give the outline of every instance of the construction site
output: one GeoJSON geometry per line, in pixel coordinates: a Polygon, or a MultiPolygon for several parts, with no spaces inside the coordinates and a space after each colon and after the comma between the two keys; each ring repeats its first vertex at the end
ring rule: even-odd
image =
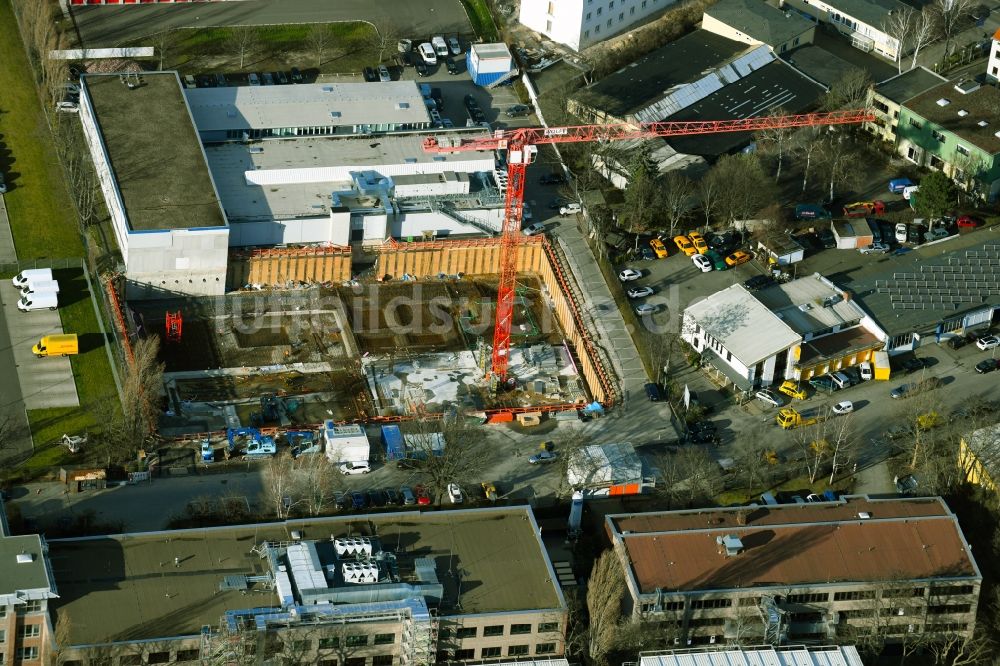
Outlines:
{"type": "Polygon", "coordinates": [[[372,279],[316,282],[289,280],[289,275],[316,271],[316,255],[271,250],[259,260],[284,262],[281,271],[244,266],[243,273],[259,279],[267,272],[274,283],[259,282],[220,297],[128,301],[122,308],[130,339],[147,336],[159,337],[166,398],[160,432],[167,437],[229,431],[244,427],[297,429],[318,426],[326,421],[372,423],[451,413],[478,414],[484,421],[511,421],[519,414],[580,408],[607,395],[581,333],[552,263],[555,255],[543,240],[530,239],[519,248],[519,270],[512,315],[508,381],[499,387],[488,379],[497,299],[497,277],[488,273],[500,248],[496,239],[388,244],[377,255],[372,279]]]}

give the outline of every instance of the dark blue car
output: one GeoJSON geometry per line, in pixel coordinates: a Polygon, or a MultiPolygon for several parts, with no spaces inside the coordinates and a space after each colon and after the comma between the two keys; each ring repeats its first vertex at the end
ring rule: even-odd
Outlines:
{"type": "Polygon", "coordinates": [[[352,507],[357,510],[366,509],[368,504],[366,496],[362,492],[356,491],[351,492],[352,507]]]}

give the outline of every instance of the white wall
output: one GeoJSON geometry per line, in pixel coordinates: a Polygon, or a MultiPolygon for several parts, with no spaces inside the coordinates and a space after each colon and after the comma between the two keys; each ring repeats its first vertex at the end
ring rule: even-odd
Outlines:
{"type": "Polygon", "coordinates": [[[987,66],[987,75],[994,80],[1000,79],[1000,41],[995,39],[992,41],[990,54],[987,66]]]}
{"type": "Polygon", "coordinates": [[[456,161],[436,161],[396,164],[368,165],[351,165],[286,169],[267,169],[246,171],[244,175],[248,183],[262,186],[288,184],[347,182],[351,181],[351,172],[372,171],[384,176],[424,174],[439,174],[447,172],[492,172],[496,166],[492,153],[480,158],[456,161]]]}
{"type": "Polygon", "coordinates": [[[308,218],[232,223],[229,242],[230,247],[246,247],[289,244],[331,243],[337,245],[348,245],[350,238],[350,214],[346,212],[331,212],[331,215],[308,218]]]}
{"type": "Polygon", "coordinates": [[[564,44],[575,50],[580,50],[631,28],[653,15],[671,6],[676,0],[615,0],[612,7],[610,0],[521,0],[519,22],[529,28],[544,35],[553,41],[564,44]]]}
{"type": "Polygon", "coordinates": [[[220,295],[225,292],[229,241],[229,228],[221,227],[217,229],[205,229],[193,230],[177,229],[149,232],[128,233],[127,242],[130,249],[126,265],[126,275],[128,282],[127,296],[140,298],[151,294],[141,285],[148,285],[155,290],[164,290],[199,296],[220,295]]]}

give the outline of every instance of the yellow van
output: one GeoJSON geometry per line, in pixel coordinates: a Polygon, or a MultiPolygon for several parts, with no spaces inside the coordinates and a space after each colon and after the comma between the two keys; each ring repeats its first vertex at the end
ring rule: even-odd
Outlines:
{"type": "Polygon", "coordinates": [[[37,357],[54,356],[65,356],[78,354],[78,338],[77,334],[57,334],[42,337],[37,344],[33,346],[32,351],[37,357]]]}

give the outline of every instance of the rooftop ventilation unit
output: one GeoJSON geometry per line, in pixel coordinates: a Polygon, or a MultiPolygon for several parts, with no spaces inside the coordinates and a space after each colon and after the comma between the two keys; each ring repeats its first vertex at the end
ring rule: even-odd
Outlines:
{"type": "Polygon", "coordinates": [[[335,550],[338,556],[349,555],[357,555],[359,554],[369,556],[373,555],[373,547],[370,538],[366,537],[340,537],[334,539],[334,544],[335,550]]]}
{"type": "Polygon", "coordinates": [[[871,519],[871,514],[868,512],[858,512],[858,517],[863,520],[867,520],[871,519]]]}
{"type": "Polygon", "coordinates": [[[339,111],[331,111],[330,113],[331,117],[335,119],[339,119],[341,116],[341,112],[339,111]]]}
{"type": "Polygon", "coordinates": [[[998,131],[994,133],[994,136],[999,139],[1000,139],[1000,131],[998,131]]]}
{"type": "Polygon", "coordinates": [[[409,109],[411,105],[407,102],[398,102],[396,105],[396,109],[398,110],[402,110],[409,109]]]}
{"type": "Polygon", "coordinates": [[[954,89],[963,94],[969,94],[977,90],[981,87],[979,83],[972,79],[964,79],[955,84],[954,89]]]}
{"type": "Polygon", "coordinates": [[[825,308],[831,307],[844,300],[842,294],[837,293],[828,297],[824,299],[823,306],[825,308]]]}
{"type": "Polygon", "coordinates": [[[718,545],[724,548],[726,557],[733,557],[739,555],[742,551],[744,547],[739,537],[735,535],[727,535],[723,536],[718,536],[716,539],[718,545]]]}
{"type": "Polygon", "coordinates": [[[342,572],[346,583],[359,584],[368,584],[377,583],[379,579],[379,570],[377,565],[373,563],[354,563],[346,562],[342,564],[342,572]]]}
{"type": "Polygon", "coordinates": [[[941,98],[936,101],[936,104],[939,106],[944,107],[950,104],[950,100],[945,98],[941,98]]]}
{"type": "Polygon", "coordinates": [[[29,564],[33,562],[34,558],[33,554],[29,553],[20,553],[16,556],[16,560],[18,564],[29,564]]]}
{"type": "Polygon", "coordinates": [[[811,310],[813,306],[809,303],[803,303],[797,307],[801,312],[806,312],[811,310]]]}
{"type": "Polygon", "coordinates": [[[264,148],[259,146],[249,147],[249,153],[252,154],[260,154],[264,152],[264,148]]]}
{"type": "Polygon", "coordinates": [[[958,112],[958,116],[962,117],[966,117],[970,113],[968,111],[964,109],[960,109],[958,112]]]}
{"type": "Polygon", "coordinates": [[[329,93],[330,93],[334,92],[334,88],[331,86],[327,85],[322,87],[322,92],[329,93]]]}
{"type": "Polygon", "coordinates": [[[987,127],[989,123],[988,122],[984,120],[980,120],[977,124],[979,127],[987,127]]]}

